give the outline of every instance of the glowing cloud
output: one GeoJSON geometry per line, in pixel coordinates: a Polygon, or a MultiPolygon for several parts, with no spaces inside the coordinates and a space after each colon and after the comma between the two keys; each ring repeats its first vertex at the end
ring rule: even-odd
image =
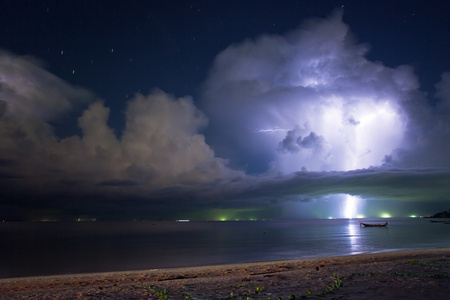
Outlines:
{"type": "Polygon", "coordinates": [[[211,119],[210,126],[214,136],[206,135],[221,156],[234,158],[232,151],[241,153],[239,163],[248,164],[249,169],[261,170],[265,168],[288,173],[304,169],[317,171],[330,170],[349,170],[381,165],[385,156],[402,146],[407,123],[400,103],[408,91],[416,89],[415,79],[410,68],[402,67],[392,69],[367,60],[364,56],[367,50],[367,46],[354,44],[348,28],[341,20],[342,14],[338,12],[326,20],[316,20],[308,22],[299,29],[282,36],[264,36],[231,46],[218,55],[205,89],[204,106],[211,119]],[[245,128],[270,128],[260,132],[272,133],[268,135],[257,134],[245,128]],[[241,158],[252,157],[258,157],[246,160],[241,158]]]}
{"type": "MultiPolygon", "coordinates": [[[[25,208],[68,213],[86,211],[96,214],[100,211],[145,218],[167,218],[175,213],[183,220],[187,215],[204,219],[213,207],[215,218],[323,217],[356,217],[364,213],[363,206],[373,200],[419,203],[424,201],[446,203],[450,184],[450,142],[450,74],[445,72],[436,87],[436,102],[433,107],[419,89],[418,81],[411,66],[391,68],[365,58],[368,46],[356,44],[338,11],[328,19],[308,21],[298,29],[281,36],[262,36],[229,46],[216,57],[210,74],[203,86],[200,102],[196,104],[191,97],[176,97],[157,89],[147,95],[137,94],[127,102],[125,128],[112,128],[108,123],[110,111],[103,101],[84,89],[74,87],[46,71],[33,59],[0,52],[0,211],[11,211],[13,215],[25,208]],[[69,124],[77,129],[69,134],[58,134],[57,129],[69,124]]],[[[377,209],[395,216],[392,207],[377,209]]]]}

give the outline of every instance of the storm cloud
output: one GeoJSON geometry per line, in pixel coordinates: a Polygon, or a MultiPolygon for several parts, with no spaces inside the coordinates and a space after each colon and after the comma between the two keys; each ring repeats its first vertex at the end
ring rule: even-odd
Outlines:
{"type": "Polygon", "coordinates": [[[327,19],[310,20],[297,29],[283,36],[265,35],[232,45],[217,56],[210,75],[204,86],[204,109],[210,119],[207,139],[220,156],[233,158],[237,165],[245,167],[252,172],[262,172],[271,169],[287,173],[298,171],[303,167],[313,171],[340,171],[381,166],[386,156],[392,157],[391,165],[397,167],[434,167],[449,166],[446,147],[438,137],[448,136],[448,122],[441,110],[448,101],[448,76],[444,75],[436,94],[441,100],[436,107],[429,106],[429,101],[420,90],[417,78],[412,67],[404,65],[393,68],[369,60],[365,57],[370,49],[368,45],[356,43],[347,24],[342,23],[342,11],[336,11],[327,19]],[[423,154],[432,149],[435,153],[432,158],[423,154]]]}
{"type": "Polygon", "coordinates": [[[157,89],[147,95],[137,94],[127,102],[125,128],[113,128],[108,124],[110,112],[104,101],[85,89],[73,86],[48,72],[34,59],[5,52],[0,53],[0,184],[3,209],[16,215],[27,208],[62,211],[66,214],[118,214],[125,212],[150,216],[169,217],[171,211],[177,213],[210,209],[264,209],[271,211],[287,202],[313,201],[335,195],[354,195],[369,200],[386,201],[443,203],[449,191],[450,144],[446,141],[450,134],[450,74],[445,72],[437,85],[434,104],[421,91],[413,68],[405,65],[391,68],[367,59],[369,45],[357,43],[347,24],[342,22],[342,12],[337,11],[328,18],[311,20],[285,35],[264,35],[231,45],[217,55],[209,75],[202,87],[202,96],[196,100],[189,96],[178,97],[157,89]],[[59,134],[58,128],[73,120],[80,133],[65,135],[59,134]]]}

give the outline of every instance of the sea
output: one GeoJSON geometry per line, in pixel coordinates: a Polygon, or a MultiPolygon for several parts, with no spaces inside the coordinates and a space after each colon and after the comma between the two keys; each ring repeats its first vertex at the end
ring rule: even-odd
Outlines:
{"type": "Polygon", "coordinates": [[[413,218],[392,218],[386,219],[275,220],[245,221],[137,222],[0,222],[0,278],[7,278],[67,274],[154,269],[268,261],[286,260],[408,250],[450,247],[450,225],[442,223],[431,223],[429,219],[413,218]],[[360,227],[360,221],[378,223],[388,221],[388,227],[360,227]]]}

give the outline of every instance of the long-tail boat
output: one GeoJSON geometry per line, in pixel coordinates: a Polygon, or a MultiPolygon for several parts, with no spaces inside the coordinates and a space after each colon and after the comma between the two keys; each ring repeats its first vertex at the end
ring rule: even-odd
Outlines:
{"type": "Polygon", "coordinates": [[[374,223],[368,223],[360,222],[360,226],[371,227],[386,227],[388,223],[389,222],[381,223],[372,224],[374,223]]]}

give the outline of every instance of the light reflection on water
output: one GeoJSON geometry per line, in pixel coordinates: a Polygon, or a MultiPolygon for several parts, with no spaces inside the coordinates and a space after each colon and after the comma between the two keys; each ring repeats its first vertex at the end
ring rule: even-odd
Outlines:
{"type": "MultiPolygon", "coordinates": [[[[360,244],[360,232],[355,228],[357,225],[353,223],[349,220],[348,225],[349,242],[351,250],[351,254],[356,254],[361,253],[362,250],[360,244]]],[[[361,228],[360,225],[359,228],[361,228]]]]}
{"type": "MultiPolygon", "coordinates": [[[[450,235],[449,226],[441,223],[431,223],[425,219],[389,219],[389,227],[375,228],[360,227],[358,219],[335,219],[330,220],[256,221],[224,222],[200,222],[178,223],[174,222],[122,223],[107,222],[43,223],[2,223],[0,227],[0,278],[39,275],[146,269],[276,260],[368,253],[406,249],[450,247],[450,235]]],[[[364,222],[380,222],[380,219],[365,219],[364,222]]]]}

